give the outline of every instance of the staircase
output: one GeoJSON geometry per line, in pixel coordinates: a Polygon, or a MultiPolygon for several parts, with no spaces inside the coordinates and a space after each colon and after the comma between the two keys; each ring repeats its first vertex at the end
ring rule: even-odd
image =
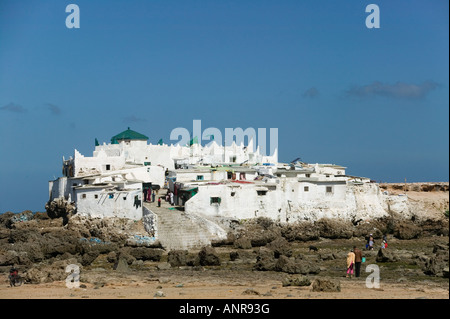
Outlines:
{"type": "Polygon", "coordinates": [[[145,207],[157,216],[156,228],[157,230],[156,237],[164,249],[169,250],[184,250],[200,248],[211,244],[211,240],[218,239],[226,237],[226,232],[217,225],[197,215],[186,214],[185,212],[175,209],[175,206],[171,206],[163,201],[161,207],[157,207],[157,203],[144,203],[145,207]]]}

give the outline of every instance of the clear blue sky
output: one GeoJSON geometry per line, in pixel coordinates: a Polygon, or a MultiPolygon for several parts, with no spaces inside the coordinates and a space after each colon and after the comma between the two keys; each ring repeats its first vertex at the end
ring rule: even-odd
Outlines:
{"type": "Polygon", "coordinates": [[[0,212],[25,210],[42,211],[48,198],[48,181],[61,176],[62,156],[71,157],[75,148],[88,157],[93,155],[95,137],[102,143],[129,127],[148,136],[154,144],[162,137],[167,144],[172,129],[179,127],[192,128],[193,119],[201,119],[203,127],[232,128],[279,128],[279,160],[288,162],[298,157],[309,163],[332,163],[347,166],[347,173],[388,182],[449,181],[449,4],[447,0],[400,1],[370,0],[313,1],[287,0],[120,1],[78,0],[0,0],[0,212]],[[372,2],[380,7],[380,29],[367,29],[365,8],[372,2]],[[66,29],[66,5],[76,3],[80,9],[80,29],[66,29]]]}

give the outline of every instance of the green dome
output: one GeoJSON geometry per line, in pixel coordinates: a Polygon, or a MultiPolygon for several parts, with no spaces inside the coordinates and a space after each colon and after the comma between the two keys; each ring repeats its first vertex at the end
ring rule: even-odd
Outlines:
{"type": "Polygon", "coordinates": [[[111,138],[111,142],[116,145],[119,141],[124,140],[147,140],[150,138],[148,137],[132,130],[128,127],[128,129],[116,135],[111,138]]]}

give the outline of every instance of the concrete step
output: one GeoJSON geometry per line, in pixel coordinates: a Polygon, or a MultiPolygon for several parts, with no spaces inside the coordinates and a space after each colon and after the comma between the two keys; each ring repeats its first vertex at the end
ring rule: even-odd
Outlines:
{"type": "Polygon", "coordinates": [[[157,215],[157,232],[156,237],[164,248],[169,250],[174,249],[180,249],[199,248],[206,245],[210,245],[212,239],[217,237],[209,231],[205,224],[202,224],[202,219],[197,215],[195,219],[178,210],[171,210],[169,205],[163,203],[162,207],[158,207],[153,203],[144,203],[145,207],[157,215]]]}

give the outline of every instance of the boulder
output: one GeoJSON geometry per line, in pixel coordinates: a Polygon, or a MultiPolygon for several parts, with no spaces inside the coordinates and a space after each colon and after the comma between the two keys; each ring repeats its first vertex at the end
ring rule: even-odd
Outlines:
{"type": "Polygon", "coordinates": [[[347,239],[351,238],[353,235],[353,225],[350,221],[346,221],[335,219],[326,218],[322,218],[315,222],[315,226],[318,228],[321,237],[327,238],[334,239],[342,238],[347,239]]]}
{"type": "Polygon", "coordinates": [[[120,256],[113,268],[115,270],[121,272],[128,272],[129,270],[127,259],[123,258],[124,257],[120,258],[120,256]]]}
{"type": "Polygon", "coordinates": [[[274,256],[274,252],[273,251],[263,247],[260,247],[259,251],[257,253],[256,262],[254,268],[255,270],[264,271],[271,271],[275,270],[276,260],[274,256]]]}
{"type": "Polygon", "coordinates": [[[282,281],[282,285],[283,287],[290,286],[310,286],[311,284],[311,282],[309,278],[305,276],[301,275],[296,275],[289,277],[285,277],[282,281]]]}
{"type": "MultiPolygon", "coordinates": [[[[435,246],[433,251],[435,251],[435,255],[429,258],[423,265],[422,269],[425,274],[433,276],[445,277],[446,274],[445,269],[449,267],[449,252],[447,248],[447,250],[441,249],[436,249],[437,247],[435,246]]],[[[448,277],[448,270],[447,275],[448,277]]]]}
{"type": "Polygon", "coordinates": [[[250,239],[248,237],[244,236],[239,238],[238,238],[234,240],[234,247],[237,249],[250,249],[252,248],[252,244],[250,239]]]}
{"type": "Polygon", "coordinates": [[[397,259],[389,249],[386,249],[380,248],[377,255],[376,260],[376,262],[393,262],[397,261],[397,259]]]}
{"type": "Polygon", "coordinates": [[[317,274],[320,272],[320,268],[317,263],[312,263],[304,260],[291,258],[282,255],[276,261],[274,270],[291,274],[304,274],[302,275],[311,274],[317,274]]]}
{"type": "Polygon", "coordinates": [[[282,227],[281,232],[282,236],[289,241],[310,241],[319,239],[320,235],[319,229],[311,222],[296,222],[298,223],[288,224],[282,227]]]}
{"type": "Polygon", "coordinates": [[[422,229],[420,227],[409,221],[402,221],[397,223],[394,227],[394,236],[399,239],[406,239],[406,240],[418,238],[421,234],[422,233],[422,229]]]}
{"type": "Polygon", "coordinates": [[[210,246],[204,246],[200,251],[198,255],[199,258],[199,262],[201,266],[219,266],[220,264],[220,260],[214,248],[210,246]]]}
{"type": "Polygon", "coordinates": [[[129,248],[128,253],[136,259],[139,260],[148,261],[146,260],[155,261],[160,261],[162,256],[163,250],[158,248],[137,247],[133,248],[129,248]]]}
{"type": "Polygon", "coordinates": [[[186,250],[170,250],[168,254],[168,261],[172,267],[178,267],[187,265],[187,261],[188,251],[186,250]]]}
{"type": "Polygon", "coordinates": [[[312,291],[317,292],[340,292],[341,290],[340,280],[325,279],[315,279],[313,283],[312,284],[312,291]]]}
{"type": "Polygon", "coordinates": [[[274,257],[278,259],[281,255],[285,256],[290,257],[292,256],[292,250],[290,245],[286,239],[282,237],[278,237],[278,238],[272,241],[268,244],[267,243],[266,247],[274,252],[274,257]]]}

